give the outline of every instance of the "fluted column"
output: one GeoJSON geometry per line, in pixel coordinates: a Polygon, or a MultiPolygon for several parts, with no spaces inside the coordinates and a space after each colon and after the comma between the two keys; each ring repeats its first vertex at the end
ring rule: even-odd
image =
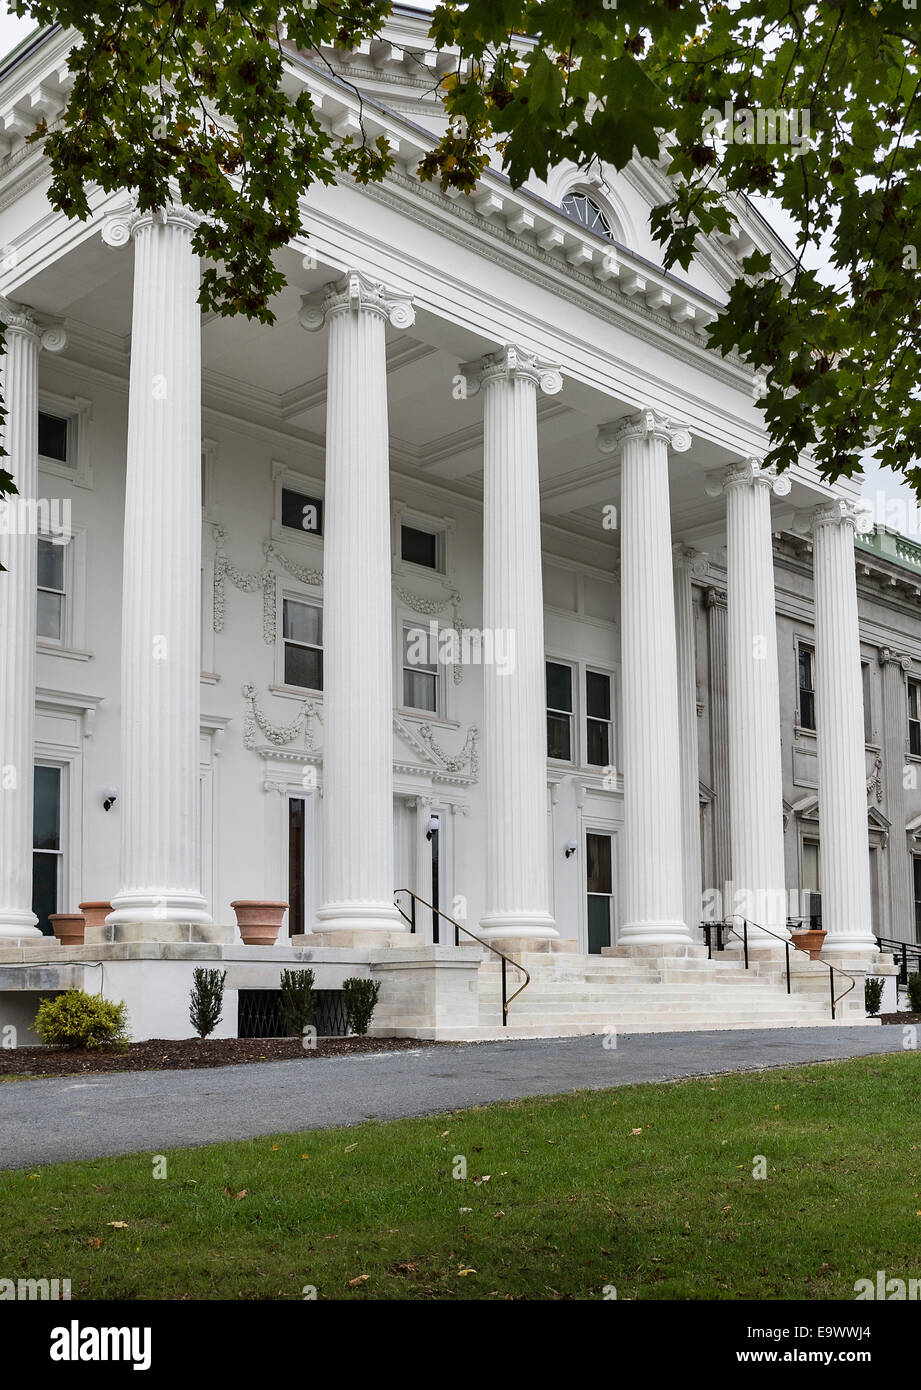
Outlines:
{"type": "Polygon", "coordinates": [[[822,949],[825,956],[871,956],[878,952],[872,930],[862,681],[854,548],[857,511],[839,498],[815,509],[812,516],[816,625],[816,707],[822,923],[827,933],[822,949]]]}
{"type": "Polygon", "coordinates": [[[480,930],[491,938],[546,940],[558,937],[549,908],[550,898],[547,815],[546,702],[538,458],[537,390],[553,394],[562,388],[560,371],[511,346],[462,368],[470,389],[484,392],[484,578],[483,621],[485,630],[506,635],[515,659],[504,670],[491,663],[484,666],[483,758],[486,817],[486,912],[480,930]]]}
{"type": "Polygon", "coordinates": [[[3,397],[7,415],[2,434],[7,457],[0,459],[0,467],[11,474],[19,494],[0,504],[3,515],[0,527],[0,690],[0,939],[40,935],[32,909],[33,789],[37,552],[36,502],[37,494],[38,359],[41,346],[60,351],[66,340],[59,329],[43,331],[27,308],[0,300],[0,318],[6,326],[6,341],[2,367],[3,397]]]}
{"type": "Polygon", "coordinates": [[[677,657],[679,736],[681,769],[682,847],[684,910],[685,920],[693,937],[702,918],[701,881],[700,806],[696,663],[695,614],[692,580],[706,575],[708,564],[706,556],[683,545],[673,546],[675,618],[677,657]]]}
{"type": "Polygon", "coordinates": [[[316,295],[304,296],[300,318],[303,326],[314,331],[328,324],[328,353],[324,546],[324,903],[316,914],[324,932],[402,931],[405,924],[393,906],[393,682],[388,408],[384,326],[410,327],[415,316],[410,302],[352,272],[316,295]]]}
{"type": "Polygon", "coordinates": [[[668,447],[682,453],[690,447],[690,435],[649,408],[600,429],[597,442],[602,452],[621,452],[621,618],[624,805],[620,946],[686,949],[692,939],[685,918],[682,843],[681,771],[676,640],[668,470],[668,447]]]}
{"type": "Polygon", "coordinates": [[[882,742],[886,784],[886,808],[894,832],[889,837],[887,851],[890,914],[887,935],[906,942],[914,938],[912,887],[912,869],[906,836],[903,832],[906,820],[904,776],[907,722],[907,693],[906,678],[913,668],[912,657],[884,646],[878,650],[883,702],[882,742]]]}
{"type": "Polygon", "coordinates": [[[768,937],[759,927],[787,939],[780,706],[771,515],[771,491],[789,492],[789,482],[762,468],[757,460],[742,460],[712,479],[708,491],[725,490],[727,511],[728,651],[730,831],[734,900],[725,906],[726,913],[749,918],[749,937],[768,937]]]}
{"type": "Polygon", "coordinates": [[[121,885],[107,921],[112,927],[143,924],[143,937],[175,936],[177,924],[201,925],[211,920],[201,889],[200,799],[201,392],[199,262],[191,247],[197,219],[184,208],[172,206],[108,225],[102,234],[114,246],[134,236],[134,273],[125,506],[122,623],[121,885]]]}
{"type": "Polygon", "coordinates": [[[707,592],[707,629],[708,635],[710,752],[714,798],[713,805],[713,887],[722,894],[731,877],[730,820],[728,682],[727,596],[725,591],[711,588],[707,592]]]}

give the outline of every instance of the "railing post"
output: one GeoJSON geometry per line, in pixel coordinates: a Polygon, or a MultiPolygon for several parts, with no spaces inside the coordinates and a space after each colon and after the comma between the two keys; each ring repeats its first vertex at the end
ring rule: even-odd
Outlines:
{"type": "Polygon", "coordinates": [[[744,954],[745,969],[749,970],[748,936],[747,932],[748,920],[743,918],[743,932],[744,954]]]}
{"type": "Polygon", "coordinates": [[[502,1000],[502,1018],[503,1026],[507,1026],[507,981],[506,958],[502,955],[501,962],[502,1000]]]}
{"type": "Polygon", "coordinates": [[[711,925],[707,923],[702,924],[708,951],[708,960],[713,958],[712,957],[711,925]]]}
{"type": "Polygon", "coordinates": [[[789,941],[785,942],[786,964],[786,974],[787,990],[788,996],[791,992],[790,958],[790,948],[789,941]]]}
{"type": "Polygon", "coordinates": [[[901,967],[901,983],[907,988],[908,980],[907,947],[903,941],[901,953],[902,958],[901,967]]]}
{"type": "Polygon", "coordinates": [[[834,968],[829,966],[830,973],[829,977],[830,981],[831,1001],[831,1014],[833,1021],[835,1018],[835,1000],[834,977],[834,968]]]}
{"type": "Polygon", "coordinates": [[[411,927],[410,925],[411,934],[414,934],[416,930],[416,899],[414,894],[410,894],[411,910],[411,927]]]}

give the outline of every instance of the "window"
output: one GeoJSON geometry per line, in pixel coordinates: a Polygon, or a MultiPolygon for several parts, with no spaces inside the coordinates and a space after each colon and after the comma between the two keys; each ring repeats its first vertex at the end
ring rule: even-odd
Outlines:
{"type": "Polygon", "coordinates": [[[868,744],[873,742],[873,731],[870,665],[866,662],[862,662],[863,704],[865,741],[868,744]]]}
{"type": "Polygon", "coordinates": [[[32,909],[37,917],[40,930],[47,935],[53,934],[49,916],[58,911],[62,879],[62,837],[61,833],[62,771],[60,767],[36,764],[34,771],[33,838],[33,876],[32,909]]]}
{"type": "Polygon", "coordinates": [[[600,954],[602,948],[611,946],[612,909],[613,905],[612,838],[609,834],[587,833],[586,844],[588,950],[589,954],[600,954]]]}
{"type": "Polygon", "coordinates": [[[404,561],[440,572],[444,571],[444,540],[443,533],[425,530],[417,526],[402,523],[401,528],[401,557],[404,561]]]}
{"type": "Polygon", "coordinates": [[[798,648],[799,688],[799,724],[802,729],[816,730],[814,676],[815,655],[812,647],[801,643],[798,648]]]}
{"type": "Polygon", "coordinates": [[[70,422],[68,418],[41,411],[38,416],[38,453],[43,458],[68,465],[70,461],[69,454],[70,422]]]}
{"type": "Polygon", "coordinates": [[[305,798],[289,797],[288,802],[288,924],[289,936],[302,935],[305,930],[305,798]]]}
{"type": "Polygon", "coordinates": [[[915,855],[912,860],[913,868],[913,887],[915,931],[916,941],[921,943],[921,856],[915,855]]]}
{"type": "Polygon", "coordinates": [[[40,639],[63,643],[65,636],[66,603],[65,562],[66,546],[48,539],[38,538],[37,618],[37,635],[40,639]]]}
{"type": "Polygon", "coordinates": [[[610,240],[614,239],[609,220],[597,203],[584,192],[574,191],[566,194],[561,203],[561,209],[569,218],[590,230],[610,240]]]}
{"type": "Polygon", "coordinates": [[[803,925],[815,930],[822,928],[819,846],[817,842],[803,841],[802,851],[803,925]]]}
{"type": "Polygon", "coordinates": [[[921,683],[914,681],[908,681],[909,750],[911,754],[921,756],[921,683]]]}
{"type": "Polygon", "coordinates": [[[589,669],[586,673],[586,706],[587,746],[586,761],[588,765],[607,767],[611,762],[611,680],[609,676],[589,669]]]}
{"type": "Polygon", "coordinates": [[[323,535],[323,499],[309,496],[290,488],[283,487],[281,493],[281,520],[284,527],[319,536],[323,535]]]}
{"type": "Polygon", "coordinates": [[[291,598],[283,599],[284,684],[319,691],[323,689],[322,613],[320,605],[291,598]]]}
{"type": "Polygon", "coordinates": [[[439,672],[436,652],[432,650],[429,631],[417,625],[405,624],[403,631],[403,704],[405,708],[422,710],[437,714],[439,706],[439,672]]]}
{"type": "Polygon", "coordinates": [[[547,711],[547,754],[549,758],[570,763],[573,759],[573,672],[570,666],[555,662],[546,662],[547,711]]]}

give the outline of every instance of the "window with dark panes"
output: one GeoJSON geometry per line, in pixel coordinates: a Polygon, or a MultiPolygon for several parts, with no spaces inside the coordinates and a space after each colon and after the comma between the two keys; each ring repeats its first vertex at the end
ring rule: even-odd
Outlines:
{"type": "Polygon", "coordinates": [[[285,597],[283,606],[284,683],[318,691],[323,690],[322,611],[319,605],[285,597]]]}
{"type": "Polygon", "coordinates": [[[908,681],[908,688],[909,750],[911,754],[921,756],[921,683],[914,681],[908,681]]]}
{"type": "Polygon", "coordinates": [[[599,954],[602,949],[611,945],[613,904],[612,836],[590,832],[586,836],[586,871],[587,893],[588,949],[589,954],[599,954]]]}
{"type": "Polygon", "coordinates": [[[404,523],[401,527],[401,556],[404,561],[435,570],[441,570],[443,566],[441,560],[442,539],[441,535],[404,523]]]}
{"type": "Polygon", "coordinates": [[[592,766],[609,766],[611,762],[612,733],[611,710],[611,678],[605,674],[589,670],[586,674],[586,726],[587,740],[586,763],[592,766]]]}
{"type": "Polygon", "coordinates": [[[815,656],[813,647],[800,643],[798,651],[799,681],[799,722],[801,729],[816,730],[814,673],[815,667],[815,656]]]}
{"type": "Polygon", "coordinates": [[[284,527],[315,535],[323,535],[323,499],[312,497],[289,488],[282,488],[281,503],[281,522],[284,527]]]}
{"type": "Polygon", "coordinates": [[[58,912],[62,874],[61,803],[62,768],[37,764],[34,769],[33,834],[33,872],[32,909],[38,919],[39,928],[45,934],[52,934],[51,915],[58,912]]]}
{"type": "Polygon", "coordinates": [[[547,709],[547,741],[549,758],[569,762],[573,761],[573,672],[571,667],[563,663],[548,661],[546,667],[547,709]]]}
{"type": "Polygon", "coordinates": [[[68,463],[69,422],[67,418],[40,411],[38,417],[38,453],[42,457],[64,463],[68,463]]]}

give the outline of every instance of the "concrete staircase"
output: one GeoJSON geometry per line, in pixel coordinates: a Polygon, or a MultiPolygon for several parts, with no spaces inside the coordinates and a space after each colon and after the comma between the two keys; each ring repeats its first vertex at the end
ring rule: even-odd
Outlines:
{"type": "MultiPolygon", "coordinates": [[[[832,1025],[828,968],[798,951],[791,951],[791,994],[787,994],[783,955],[753,961],[747,971],[741,958],[726,952],[707,960],[705,947],[693,946],[686,957],[585,956],[560,952],[531,953],[517,957],[531,974],[531,982],[510,1006],[508,1027],[502,1027],[501,992],[501,965],[495,957],[484,958],[479,968],[479,1027],[451,1030],[458,1040],[497,1038],[570,1036],[605,1032],[638,1033],[784,1027],[825,1026],[832,1025]]],[[[855,988],[837,1007],[835,1023],[879,1025],[865,1016],[862,978],[855,988]]],[[[508,969],[508,989],[511,994],[521,980],[518,972],[508,969]]],[[[841,995],[849,981],[836,973],[836,994],[841,995]]]]}

